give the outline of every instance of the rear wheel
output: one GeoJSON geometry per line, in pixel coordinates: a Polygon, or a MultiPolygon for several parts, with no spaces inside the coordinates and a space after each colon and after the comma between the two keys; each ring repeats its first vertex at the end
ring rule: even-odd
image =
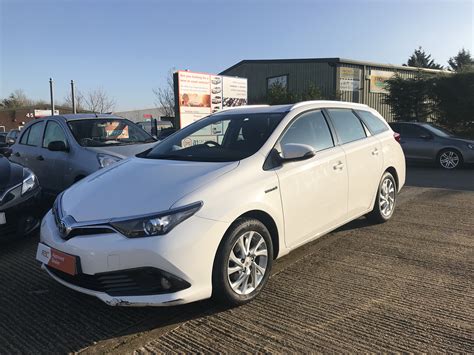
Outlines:
{"type": "Polygon", "coordinates": [[[385,172],[380,182],[375,203],[373,209],[367,216],[370,220],[376,223],[382,223],[388,221],[392,216],[395,209],[396,203],[397,193],[397,189],[395,180],[393,176],[390,172],[385,172]]]}
{"type": "Polygon", "coordinates": [[[265,285],[269,277],[273,260],[273,247],[271,238],[268,230],[263,223],[255,219],[249,218],[241,218],[234,223],[226,234],[218,250],[214,267],[213,278],[213,297],[222,302],[232,306],[240,305],[255,299],[265,285]]]}
{"type": "Polygon", "coordinates": [[[462,158],[461,154],[457,151],[453,149],[447,149],[442,151],[438,154],[437,161],[438,164],[441,168],[449,170],[455,169],[461,167],[462,163],[462,158]]]}

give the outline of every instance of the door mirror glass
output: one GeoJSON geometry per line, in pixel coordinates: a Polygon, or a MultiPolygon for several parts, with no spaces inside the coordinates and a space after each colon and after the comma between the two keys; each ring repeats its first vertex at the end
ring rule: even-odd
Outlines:
{"type": "Polygon", "coordinates": [[[304,144],[292,143],[288,143],[281,146],[281,157],[283,162],[299,161],[304,160],[311,158],[315,155],[315,151],[313,147],[309,145],[304,144]]]}
{"type": "Polygon", "coordinates": [[[53,141],[48,144],[48,150],[53,151],[68,151],[68,149],[63,141],[53,141]]]}

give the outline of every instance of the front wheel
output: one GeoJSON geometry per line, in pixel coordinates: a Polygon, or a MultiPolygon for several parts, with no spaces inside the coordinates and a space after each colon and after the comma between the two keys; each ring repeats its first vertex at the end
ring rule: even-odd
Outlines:
{"type": "Polygon", "coordinates": [[[442,151],[438,154],[437,161],[439,166],[444,169],[450,170],[455,169],[461,167],[462,163],[462,157],[458,151],[451,149],[447,149],[442,151]]]}
{"type": "Polygon", "coordinates": [[[385,172],[380,182],[375,203],[373,210],[366,216],[371,220],[376,223],[382,223],[388,221],[392,216],[395,209],[397,194],[397,189],[395,180],[393,176],[390,172],[385,172]]]}
{"type": "Polygon", "coordinates": [[[233,306],[241,305],[251,301],[257,296],[265,285],[269,277],[271,271],[273,259],[273,247],[270,234],[264,224],[255,219],[249,218],[240,218],[230,228],[220,245],[217,254],[214,267],[213,278],[213,297],[226,304],[233,306]]]}

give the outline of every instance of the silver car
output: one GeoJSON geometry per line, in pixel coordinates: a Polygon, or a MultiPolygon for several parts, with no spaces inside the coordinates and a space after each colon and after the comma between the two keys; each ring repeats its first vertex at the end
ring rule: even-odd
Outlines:
{"type": "Polygon", "coordinates": [[[444,129],[428,123],[408,122],[389,123],[393,130],[401,135],[400,139],[400,143],[405,154],[406,159],[410,161],[425,162],[433,162],[445,169],[453,169],[461,167],[465,163],[474,163],[474,141],[457,137],[444,129]]]}
{"type": "Polygon", "coordinates": [[[64,190],[77,181],[101,168],[106,167],[122,159],[142,152],[153,147],[156,143],[155,139],[137,125],[128,120],[112,115],[78,114],[72,115],[51,116],[32,121],[24,127],[15,143],[11,148],[10,160],[28,167],[36,174],[42,186],[44,192],[55,195],[64,190]]]}

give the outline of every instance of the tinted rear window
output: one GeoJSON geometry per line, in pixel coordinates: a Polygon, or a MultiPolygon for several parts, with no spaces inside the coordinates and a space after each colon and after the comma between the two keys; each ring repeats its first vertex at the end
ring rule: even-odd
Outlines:
{"type": "Polygon", "coordinates": [[[375,116],[375,115],[368,111],[357,110],[356,112],[361,118],[368,127],[370,131],[374,134],[377,134],[388,130],[388,128],[384,122],[379,118],[375,116]]]}
{"type": "Polygon", "coordinates": [[[338,136],[342,144],[347,143],[367,137],[362,124],[358,117],[350,110],[346,109],[329,109],[330,116],[336,130],[338,136]]]}

